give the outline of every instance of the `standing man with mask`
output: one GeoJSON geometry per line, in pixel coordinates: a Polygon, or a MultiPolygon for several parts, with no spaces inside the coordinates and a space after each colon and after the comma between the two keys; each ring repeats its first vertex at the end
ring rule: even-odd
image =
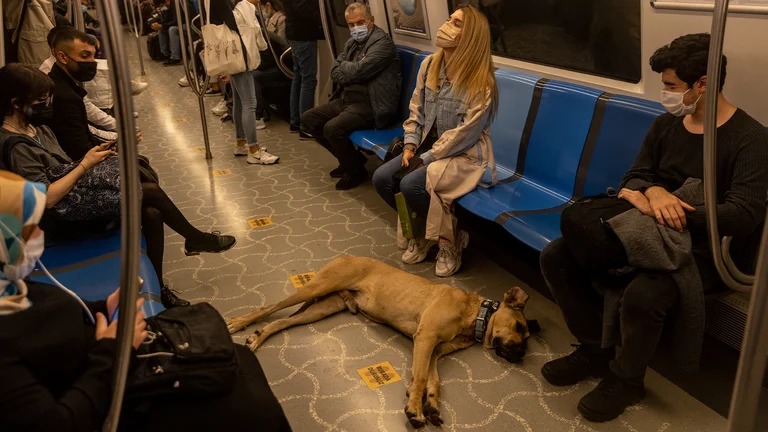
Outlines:
{"type": "Polygon", "coordinates": [[[88,127],[88,119],[83,99],[87,94],[82,83],[92,80],[96,76],[97,64],[95,57],[96,47],[95,38],[74,28],[68,28],[57,35],[53,48],[56,61],[48,75],[54,82],[55,86],[53,94],[53,115],[49,124],[63,150],[74,160],[79,160],[93,147],[98,144],[88,127]]]}
{"type": "Polygon", "coordinates": [[[356,187],[368,178],[364,166],[366,159],[354,146],[347,136],[355,130],[386,127],[397,119],[397,115],[401,82],[401,69],[399,57],[395,45],[385,31],[375,25],[369,6],[362,3],[352,3],[346,8],[345,17],[350,29],[351,37],[336,60],[331,72],[331,76],[335,85],[335,93],[328,104],[311,109],[302,115],[301,122],[311,135],[338,159],[340,165],[330,173],[332,178],[341,178],[336,185],[336,190],[346,190],[356,187]]]}
{"type": "MultiPolygon", "coordinates": [[[[766,191],[768,187],[768,135],[760,123],[729,102],[722,93],[726,75],[726,59],[723,55],[720,82],[709,81],[706,75],[710,38],[708,34],[691,34],[678,38],[656,51],[650,60],[651,68],[662,76],[662,103],[669,112],[658,117],[652,126],[633,165],[623,178],[619,197],[628,201],[646,217],[653,219],[657,227],[690,234],[691,258],[700,278],[687,286],[678,286],[671,272],[638,270],[621,277],[609,276],[607,272],[589,271],[580,267],[566,240],[559,238],[550,243],[541,253],[541,269],[549,289],[562,311],[569,329],[580,343],[573,353],[545,364],[541,373],[552,385],[571,385],[593,376],[603,378],[599,385],[580,400],[578,410],[589,421],[609,421],[645,397],[644,376],[656,349],[666,320],[676,327],[675,352],[693,363],[698,362],[703,334],[704,294],[721,288],[721,284],[711,262],[704,206],[685,202],[673,194],[689,179],[703,179],[704,94],[717,91],[717,210],[720,235],[733,237],[734,260],[743,271],[753,271],[766,211],[766,191]],[[605,333],[600,314],[610,315],[595,284],[599,279],[603,288],[622,289],[615,332],[605,333]],[[696,319],[685,322],[681,317],[689,315],[691,302],[685,301],[694,294],[700,301],[695,303],[696,319]],[[677,349],[685,345],[690,349],[684,352],[677,349]]],[[[636,249],[645,237],[639,234],[634,237],[636,249]]],[[[629,255],[634,245],[630,241],[623,246],[629,255]]],[[[684,368],[693,369],[696,364],[681,364],[684,368]]]]}
{"type": "Polygon", "coordinates": [[[315,91],[317,83],[317,40],[324,40],[324,35],[320,15],[318,0],[286,0],[284,4],[285,12],[285,30],[292,52],[294,77],[292,82],[290,100],[290,133],[300,133],[300,139],[311,139],[312,137],[303,132],[300,121],[302,114],[314,106],[315,91]]]}

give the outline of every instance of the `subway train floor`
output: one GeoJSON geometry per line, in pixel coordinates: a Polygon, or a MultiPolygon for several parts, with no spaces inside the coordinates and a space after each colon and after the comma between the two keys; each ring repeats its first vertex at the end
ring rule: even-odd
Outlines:
{"type": "MultiPolygon", "coordinates": [[[[283,120],[273,117],[266,130],[258,131],[259,143],[281,159],[272,166],[249,165],[232,154],[235,137],[232,122],[222,123],[209,111],[221,97],[205,97],[213,160],[205,161],[197,99],[191,89],[176,85],[183,72],[182,67],[166,67],[146,60],[148,89],[134,99],[144,137],[140,148],[160,174],[162,186],[193,224],[202,230],[217,230],[237,236],[237,246],[221,255],[183,256],[183,238],[167,230],[164,280],[184,298],[194,302],[209,301],[229,318],[288,296],[303,279],[294,276],[313,272],[338,255],[358,255],[371,257],[435,281],[433,258],[415,266],[403,264],[395,244],[395,213],[377,195],[369,182],[347,192],[336,191],[328,172],[337,166],[336,160],[314,141],[300,141],[283,120]]],[[[531,296],[526,316],[538,319],[543,331],[529,340],[527,355],[521,363],[510,364],[478,345],[445,357],[440,363],[442,429],[453,431],[723,431],[725,419],[653,371],[647,373],[647,398],[614,421],[600,425],[583,420],[575,409],[579,398],[594,387],[596,379],[565,388],[550,386],[538,372],[545,362],[571,351],[572,340],[555,305],[470,246],[461,272],[441,282],[498,300],[508,288],[521,284],[531,296]]],[[[256,353],[294,431],[404,431],[412,429],[404,414],[406,384],[410,376],[412,341],[393,329],[344,312],[313,324],[294,328],[274,335],[256,353]],[[387,361],[402,379],[370,390],[357,371],[387,361]]],[[[258,323],[234,336],[238,343],[265,323],[258,323]]],[[[132,39],[127,40],[134,70],[138,70],[132,39]]],[[[371,173],[379,163],[371,156],[367,168],[371,173]]],[[[294,309],[276,313],[271,319],[288,316],[294,309]]]]}

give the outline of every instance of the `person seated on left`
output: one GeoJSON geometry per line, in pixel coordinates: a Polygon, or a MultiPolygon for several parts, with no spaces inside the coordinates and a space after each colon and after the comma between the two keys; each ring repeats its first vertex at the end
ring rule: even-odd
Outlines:
{"type": "MultiPolygon", "coordinates": [[[[115,154],[107,144],[91,147],[82,158],[72,159],[60,147],[54,135],[47,126],[33,127],[49,116],[52,108],[51,93],[54,85],[50,78],[31,66],[13,63],[0,68],[0,82],[5,83],[0,89],[0,116],[4,117],[0,131],[0,162],[12,171],[30,180],[48,185],[48,208],[53,208],[72,193],[79,180],[88,175],[90,170],[115,154]],[[69,172],[53,181],[49,179],[50,170],[65,164],[76,165],[69,172]],[[24,139],[10,148],[6,148],[10,137],[20,137],[24,139]]],[[[157,183],[143,182],[142,187],[142,231],[146,239],[147,254],[161,283],[161,297],[164,307],[183,306],[190,303],[179,298],[163,283],[164,225],[168,226],[185,238],[184,250],[187,255],[196,255],[202,252],[223,252],[233,247],[236,241],[234,237],[217,232],[207,233],[200,231],[191,224],[157,183]]],[[[68,212],[78,214],[66,219],[66,223],[74,220],[86,223],[85,228],[90,229],[88,222],[97,223],[92,218],[102,209],[96,203],[84,204],[77,200],[78,205],[65,201],[68,212]]],[[[46,228],[57,228],[60,222],[56,212],[51,211],[46,214],[47,223],[46,228]]],[[[64,233],[71,236],[84,233],[77,231],[64,233]]]]}
{"type": "Polygon", "coordinates": [[[395,46],[388,34],[374,23],[374,18],[368,5],[361,3],[351,3],[346,9],[344,15],[352,35],[335,61],[331,74],[336,90],[329,103],[304,112],[301,117],[301,126],[338,159],[340,165],[329,173],[332,178],[340,178],[336,185],[336,190],[347,190],[355,187],[366,181],[367,173],[364,166],[366,159],[348,138],[352,131],[387,127],[397,119],[401,80],[400,60],[395,46]]]}
{"type": "MultiPolygon", "coordinates": [[[[38,225],[46,206],[46,188],[44,184],[30,182],[12,173],[0,171],[0,277],[0,408],[0,429],[4,432],[31,431],[51,432],[56,431],[89,432],[101,429],[111,403],[113,366],[116,349],[117,320],[108,322],[106,317],[113,317],[119,305],[119,294],[116,290],[104,301],[79,303],[78,299],[55,286],[25,280],[44,252],[44,234],[38,225]]],[[[246,430],[256,424],[261,431],[286,432],[291,430],[283,411],[272,393],[257,358],[245,346],[235,345],[240,372],[230,393],[191,397],[184,396],[147,398],[141,411],[130,402],[123,404],[119,430],[147,432],[177,430],[246,430]]],[[[141,297],[135,305],[137,313],[133,326],[133,349],[138,348],[148,335],[141,297]]],[[[138,361],[133,355],[130,362],[138,361]]]]}

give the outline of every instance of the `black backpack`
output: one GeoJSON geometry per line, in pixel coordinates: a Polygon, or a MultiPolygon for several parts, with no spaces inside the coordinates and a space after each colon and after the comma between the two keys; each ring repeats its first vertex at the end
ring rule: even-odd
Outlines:
{"type": "Polygon", "coordinates": [[[190,306],[168,309],[146,320],[151,334],[138,350],[138,359],[126,387],[126,399],[137,400],[160,395],[205,395],[225,393],[233,389],[239,369],[235,347],[224,320],[218,312],[209,303],[201,303],[190,306]]]}

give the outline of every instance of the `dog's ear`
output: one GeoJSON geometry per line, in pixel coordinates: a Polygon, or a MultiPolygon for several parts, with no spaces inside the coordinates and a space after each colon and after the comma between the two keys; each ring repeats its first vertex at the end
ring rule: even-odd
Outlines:
{"type": "Polygon", "coordinates": [[[509,306],[515,308],[524,308],[529,298],[528,294],[520,287],[512,287],[508,292],[504,294],[503,302],[509,306]]]}

